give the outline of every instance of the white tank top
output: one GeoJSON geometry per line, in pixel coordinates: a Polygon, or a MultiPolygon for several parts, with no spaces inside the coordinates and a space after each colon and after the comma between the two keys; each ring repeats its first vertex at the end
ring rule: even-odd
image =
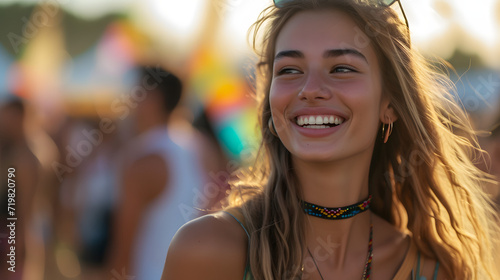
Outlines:
{"type": "Polygon", "coordinates": [[[204,181],[199,162],[191,151],[174,143],[169,137],[166,127],[162,126],[140,135],[133,143],[132,149],[138,151],[132,157],[136,159],[147,155],[156,154],[161,155],[167,163],[168,169],[168,181],[164,191],[150,204],[143,217],[138,230],[133,259],[133,268],[132,275],[137,279],[160,279],[170,242],[177,230],[184,224],[200,214],[195,208],[197,203],[195,200],[199,195],[204,181]]]}

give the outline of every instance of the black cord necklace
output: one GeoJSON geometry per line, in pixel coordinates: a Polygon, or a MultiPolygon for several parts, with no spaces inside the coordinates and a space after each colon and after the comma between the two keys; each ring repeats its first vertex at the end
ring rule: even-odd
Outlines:
{"type": "Polygon", "coordinates": [[[326,207],[304,201],[301,202],[302,207],[306,214],[317,217],[325,219],[333,220],[350,218],[369,209],[372,197],[371,194],[368,198],[362,201],[348,206],[340,207],[326,207]]]}

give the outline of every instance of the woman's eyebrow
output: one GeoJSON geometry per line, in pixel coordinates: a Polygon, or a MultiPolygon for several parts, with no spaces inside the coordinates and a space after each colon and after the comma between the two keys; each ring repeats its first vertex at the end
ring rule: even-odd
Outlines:
{"type": "Polygon", "coordinates": [[[332,49],[324,52],[323,57],[325,58],[332,57],[336,57],[348,55],[353,55],[363,59],[364,60],[368,63],[368,61],[366,57],[360,52],[354,49],[332,49]]]}
{"type": "MultiPolygon", "coordinates": [[[[326,50],[323,55],[324,58],[335,57],[337,57],[349,55],[353,55],[357,57],[361,58],[367,62],[368,62],[365,56],[360,52],[354,49],[329,49],[331,50],[326,50]]],[[[283,50],[285,51],[281,51],[276,54],[274,60],[276,61],[285,57],[298,58],[305,58],[304,54],[300,51],[296,50],[283,50]]]]}
{"type": "Polygon", "coordinates": [[[301,52],[297,50],[284,50],[286,51],[281,51],[276,54],[274,60],[276,61],[285,57],[300,58],[304,58],[304,54],[301,52]]]}

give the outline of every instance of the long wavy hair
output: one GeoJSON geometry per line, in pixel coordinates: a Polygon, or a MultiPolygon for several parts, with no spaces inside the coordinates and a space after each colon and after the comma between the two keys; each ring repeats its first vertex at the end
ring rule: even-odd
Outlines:
{"type": "Polygon", "coordinates": [[[279,8],[271,6],[264,10],[250,30],[253,40],[253,45],[260,58],[257,69],[257,93],[260,103],[259,121],[262,140],[256,164],[247,172],[242,172],[229,197],[230,205],[241,207],[250,233],[249,261],[254,279],[295,279],[301,275],[305,244],[305,219],[300,204],[301,193],[292,164],[291,155],[278,138],[269,131],[268,122],[271,117],[269,98],[276,39],[284,24],[298,12],[334,9],[344,12],[356,22],[360,32],[359,43],[370,43],[375,50],[381,66],[383,92],[390,98],[390,102],[398,117],[391,136],[385,145],[382,140],[382,131],[378,132],[369,171],[369,191],[372,196],[372,211],[401,230],[408,230],[419,251],[425,256],[439,261],[442,268],[451,279],[476,279],[493,278],[494,270],[492,252],[493,235],[499,232],[498,221],[491,201],[482,189],[483,183],[492,179],[475,167],[474,160],[484,157],[466,114],[453,96],[453,84],[438,66],[427,61],[411,46],[406,26],[393,9],[364,1],[348,0],[302,0],[288,2],[279,8]]]}

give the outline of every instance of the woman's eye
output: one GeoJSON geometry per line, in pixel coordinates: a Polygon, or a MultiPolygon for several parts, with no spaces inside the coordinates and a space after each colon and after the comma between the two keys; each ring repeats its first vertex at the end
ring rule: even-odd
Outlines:
{"type": "Polygon", "coordinates": [[[290,74],[298,74],[302,73],[298,70],[293,68],[284,68],[280,70],[279,70],[277,74],[279,75],[290,74]]]}
{"type": "Polygon", "coordinates": [[[332,73],[345,73],[358,72],[353,69],[349,67],[345,66],[337,66],[339,67],[335,67],[332,69],[332,73]]]}

